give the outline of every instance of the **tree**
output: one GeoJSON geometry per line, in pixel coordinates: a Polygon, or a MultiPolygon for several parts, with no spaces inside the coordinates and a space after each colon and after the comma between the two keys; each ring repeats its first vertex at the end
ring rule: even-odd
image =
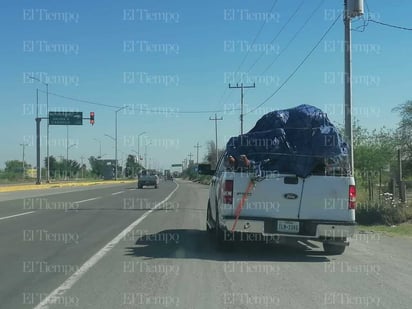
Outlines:
{"type": "MultiPolygon", "coordinates": [[[[59,165],[56,158],[53,156],[49,156],[49,165],[50,177],[52,178],[56,178],[57,171],[59,167],[59,165]]],[[[47,157],[46,156],[44,160],[44,164],[47,168],[47,157]]]]}
{"type": "Polygon", "coordinates": [[[355,170],[364,170],[375,171],[386,166],[395,158],[396,152],[397,141],[395,137],[395,132],[389,130],[384,127],[378,131],[374,130],[370,132],[358,125],[354,131],[354,136],[357,136],[354,140],[354,150],[355,170]]]}
{"type": "MultiPolygon", "coordinates": [[[[207,163],[211,164],[212,168],[215,168],[217,163],[216,160],[216,145],[214,141],[213,140],[209,140],[207,143],[207,152],[204,158],[204,161],[209,162],[207,163]]],[[[222,149],[218,149],[218,159],[223,154],[224,150],[222,149]]]]}
{"type": "MultiPolygon", "coordinates": [[[[395,161],[396,159],[396,149],[397,141],[395,137],[396,133],[395,132],[384,127],[379,130],[373,130],[369,132],[367,129],[361,127],[358,122],[355,122],[354,131],[354,166],[357,185],[364,187],[368,191],[369,199],[373,199],[373,184],[376,184],[381,173],[389,164],[393,167],[396,167],[395,161]]],[[[386,175],[390,177],[394,175],[386,175]]]]}
{"type": "Polygon", "coordinates": [[[397,133],[397,138],[402,141],[401,146],[402,144],[403,152],[410,158],[412,158],[412,135],[409,133],[412,132],[412,101],[411,100],[399,105],[391,110],[394,112],[398,112],[401,119],[398,126],[397,133]]]}
{"type": "Polygon", "coordinates": [[[91,167],[91,171],[95,176],[99,177],[99,178],[103,176],[104,168],[104,161],[101,160],[93,156],[92,156],[88,159],[91,167]]]}
{"type": "Polygon", "coordinates": [[[20,175],[23,171],[23,162],[18,160],[11,160],[5,162],[5,172],[8,173],[13,173],[17,174],[20,173],[20,175]]]}
{"type": "Polygon", "coordinates": [[[66,162],[65,163],[67,167],[67,175],[68,177],[72,177],[77,174],[80,170],[80,163],[74,160],[62,160],[66,162]]]}
{"type": "Polygon", "coordinates": [[[412,176],[412,134],[409,132],[412,132],[412,101],[409,100],[404,103],[400,104],[391,111],[399,113],[400,119],[396,132],[397,146],[401,151],[402,156],[403,160],[403,169],[402,174],[407,177],[408,176],[412,176]]]}
{"type": "MultiPolygon", "coordinates": [[[[2,177],[3,178],[11,180],[15,180],[23,177],[23,161],[15,160],[10,160],[5,162],[5,168],[2,177]]],[[[31,165],[25,162],[25,166],[24,164],[25,169],[27,169],[31,168],[31,165]]]]}
{"type": "Polygon", "coordinates": [[[126,161],[126,165],[125,176],[128,177],[135,177],[143,167],[137,162],[137,160],[136,156],[129,154],[126,161]]]}

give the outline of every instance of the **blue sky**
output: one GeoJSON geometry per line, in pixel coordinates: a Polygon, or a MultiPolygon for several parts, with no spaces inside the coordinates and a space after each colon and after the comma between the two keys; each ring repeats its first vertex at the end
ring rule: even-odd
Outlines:
{"type": "MultiPolygon", "coordinates": [[[[18,145],[26,141],[26,162],[35,165],[35,124],[36,88],[40,89],[39,102],[41,116],[46,116],[45,86],[28,78],[31,74],[49,84],[49,111],[82,111],[87,118],[90,111],[95,112],[96,122],[93,127],[85,119],[83,126],[69,126],[70,151],[69,157],[80,161],[99,154],[99,142],[94,139],[101,140],[103,158],[114,158],[114,142],[104,134],[115,136],[115,108],[64,99],[61,95],[107,105],[129,108],[118,112],[118,138],[119,160],[138,150],[137,136],[141,133],[140,152],[146,150],[152,167],[167,168],[174,163],[181,163],[191,152],[196,160],[196,142],[201,145],[198,157],[203,158],[208,140],[214,139],[214,122],[208,119],[216,112],[223,120],[218,123],[220,148],[231,137],[240,133],[239,111],[240,89],[228,89],[228,83],[256,83],[256,88],[245,90],[245,112],[255,108],[274,92],[294,70],[322,36],[343,8],[343,0],[312,1],[292,0],[278,0],[272,11],[274,0],[211,1],[154,1],[1,1],[2,63],[0,102],[1,140],[0,165],[11,159],[21,159],[22,147],[18,145]],[[313,16],[288,46],[289,42],[316,8],[313,16]],[[283,31],[279,32],[290,19],[283,31]]],[[[352,31],[353,47],[353,99],[354,115],[366,128],[395,127],[400,118],[390,109],[411,98],[410,93],[412,63],[409,58],[412,53],[412,32],[393,29],[370,22],[363,32],[352,31]]],[[[343,23],[340,18],[312,55],[282,89],[260,108],[245,115],[244,129],[246,133],[265,112],[304,104],[311,104],[323,109],[335,124],[343,124],[344,86],[342,82],[343,60],[343,23]]],[[[399,0],[389,6],[381,1],[368,1],[368,16],[378,21],[409,27],[412,2],[399,0]]],[[[66,126],[50,126],[50,155],[66,156],[66,126]]],[[[46,121],[42,120],[42,159],[46,156],[46,121]]],[[[353,27],[361,26],[364,22],[355,18],[353,27]]]]}

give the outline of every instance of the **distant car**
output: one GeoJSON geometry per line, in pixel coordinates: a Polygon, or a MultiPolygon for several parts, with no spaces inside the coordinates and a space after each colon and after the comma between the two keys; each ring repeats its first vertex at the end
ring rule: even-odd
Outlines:
{"type": "Polygon", "coordinates": [[[142,186],[154,186],[154,188],[158,188],[159,182],[159,178],[156,174],[152,174],[147,171],[143,170],[138,176],[137,188],[140,189],[144,187],[142,186]]]}

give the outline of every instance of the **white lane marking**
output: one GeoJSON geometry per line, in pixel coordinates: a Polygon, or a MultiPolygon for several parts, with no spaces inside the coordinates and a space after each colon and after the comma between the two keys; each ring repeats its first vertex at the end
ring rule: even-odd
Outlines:
{"type": "Polygon", "coordinates": [[[2,220],[15,217],[22,216],[28,214],[34,213],[36,211],[31,211],[29,212],[21,213],[9,216],[4,217],[0,217],[0,220],[2,220]]]}
{"type": "Polygon", "coordinates": [[[96,198],[92,198],[84,200],[73,202],[76,203],[81,203],[94,200],[101,198],[99,197],[94,197],[96,198]]]}
{"type": "Polygon", "coordinates": [[[110,195],[117,195],[122,193],[125,191],[121,191],[113,193],[110,195]]]}
{"type": "Polygon", "coordinates": [[[73,274],[67,279],[58,287],[53,291],[37,305],[34,309],[48,309],[50,304],[54,304],[59,301],[64,294],[89,270],[102,258],[131,231],[139,224],[150,214],[164,203],[176,192],[180,185],[176,183],[177,187],[162,201],[158,203],[152,208],[143,214],[142,216],[132,223],[121,232],[112,240],[108,243],[88,260],[73,274]]]}

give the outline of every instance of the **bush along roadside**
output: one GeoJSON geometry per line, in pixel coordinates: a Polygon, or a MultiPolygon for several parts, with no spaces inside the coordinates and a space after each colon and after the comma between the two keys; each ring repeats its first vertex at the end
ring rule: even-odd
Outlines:
{"type": "Polygon", "coordinates": [[[375,201],[359,202],[356,209],[356,220],[358,224],[365,225],[372,225],[381,224],[390,226],[400,224],[412,220],[412,207],[406,203],[402,203],[400,200],[393,199],[392,195],[388,194],[384,194],[379,201],[375,201]]]}
{"type": "Polygon", "coordinates": [[[200,175],[193,174],[189,175],[185,175],[184,174],[183,179],[187,179],[191,181],[206,185],[210,185],[210,183],[212,176],[208,175],[200,175]]]}

